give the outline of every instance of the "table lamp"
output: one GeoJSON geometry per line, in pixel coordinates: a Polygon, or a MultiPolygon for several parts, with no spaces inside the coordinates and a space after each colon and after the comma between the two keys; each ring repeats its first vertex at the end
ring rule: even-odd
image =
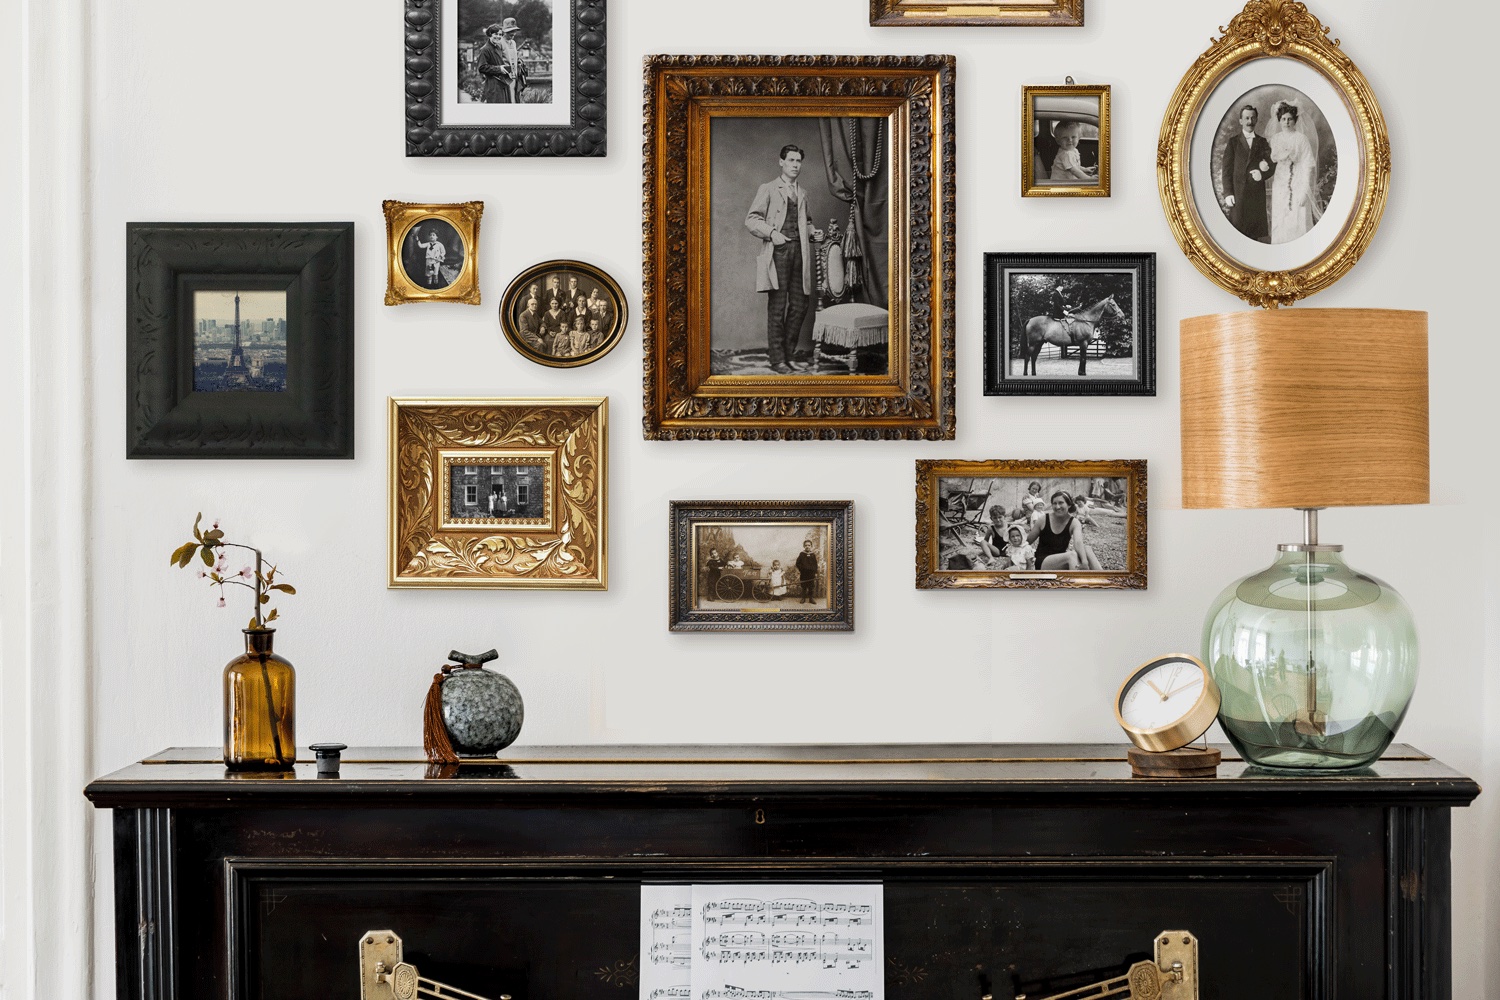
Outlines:
{"type": "Polygon", "coordinates": [[[1340,545],[1324,544],[1318,536],[1318,511],[1331,507],[1427,503],[1429,498],[1427,313],[1409,311],[1298,309],[1200,316],[1181,322],[1183,507],[1190,509],[1297,508],[1304,513],[1304,538],[1281,546],[1272,566],[1232,583],[1209,609],[1204,632],[1204,657],[1222,694],[1219,723],[1246,761],[1269,768],[1305,771],[1354,769],[1373,763],[1390,744],[1411,700],[1418,668],[1416,631],[1409,607],[1391,586],[1346,564],[1340,545]]]}

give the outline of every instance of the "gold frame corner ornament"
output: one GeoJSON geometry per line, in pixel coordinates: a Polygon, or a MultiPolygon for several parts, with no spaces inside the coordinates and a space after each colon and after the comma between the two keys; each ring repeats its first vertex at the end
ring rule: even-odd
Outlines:
{"type": "Polygon", "coordinates": [[[1111,87],[1107,85],[1069,85],[1023,86],[1022,132],[1021,197],[1111,197],[1111,154],[1112,132],[1111,87]],[[1063,185],[1053,186],[1039,184],[1035,175],[1034,155],[1035,97],[1048,95],[1067,96],[1097,96],[1100,102],[1099,119],[1099,181],[1092,185],[1063,185]]]}
{"type": "Polygon", "coordinates": [[[479,306],[478,257],[480,224],[484,201],[445,204],[431,203],[411,203],[386,199],[382,204],[386,224],[388,276],[385,305],[390,306],[414,302],[447,301],[479,306]],[[441,220],[452,226],[464,244],[464,260],[459,274],[452,284],[438,289],[425,288],[411,279],[401,262],[401,247],[406,236],[413,227],[429,219],[441,220]]]}
{"type": "Polygon", "coordinates": [[[1084,25],[1084,0],[870,0],[870,25],[880,27],[966,26],[1023,27],[1080,27],[1084,25]]]}
{"type": "Polygon", "coordinates": [[[607,397],[523,398],[389,398],[389,496],[388,587],[393,588],[503,588],[563,590],[607,590],[607,397]],[[493,521],[453,522],[442,504],[447,467],[456,453],[472,451],[479,459],[518,456],[548,465],[547,523],[493,521]]]}
{"type": "Polygon", "coordinates": [[[1160,133],[1157,161],[1159,194],[1173,235],[1185,255],[1210,280],[1253,306],[1272,308],[1288,305],[1328,287],[1345,275],[1366,251],[1379,225],[1389,192],[1391,167],[1390,142],[1383,114],[1367,80],[1330,32],[1301,0],[1250,0],[1185,74],[1166,109],[1160,133]],[[1207,236],[1191,191],[1190,162],[1192,138],[1205,102],[1235,69],[1262,58],[1291,58],[1312,68],[1340,93],[1360,138],[1359,191],[1340,237],[1317,257],[1301,266],[1279,271],[1260,271],[1235,260],[1207,236]]]}
{"type": "Polygon", "coordinates": [[[1207,665],[1198,657],[1181,653],[1172,653],[1155,657],[1131,671],[1120,685],[1113,702],[1114,714],[1117,723],[1137,748],[1154,753],[1162,753],[1185,747],[1205,734],[1217,718],[1221,702],[1221,693],[1207,665]],[[1126,722],[1120,709],[1121,704],[1126,694],[1145,674],[1159,665],[1175,661],[1190,663],[1202,672],[1204,679],[1204,689],[1192,707],[1178,719],[1168,725],[1151,729],[1141,729],[1126,722]]]}

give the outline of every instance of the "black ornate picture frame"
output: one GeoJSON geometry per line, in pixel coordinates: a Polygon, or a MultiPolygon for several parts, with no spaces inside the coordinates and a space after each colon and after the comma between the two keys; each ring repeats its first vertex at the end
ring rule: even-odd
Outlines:
{"type": "Polygon", "coordinates": [[[701,500],[672,501],[670,515],[670,572],[669,627],[671,631],[776,632],[852,631],[854,627],[854,526],[852,501],[701,500]]]}
{"type": "MultiPolygon", "coordinates": [[[[486,103],[483,90],[475,84],[481,38],[458,39],[460,0],[405,0],[404,24],[405,40],[405,141],[407,157],[456,156],[605,156],[607,151],[606,0],[546,0],[555,10],[554,25],[567,27],[565,52],[554,28],[550,49],[532,48],[523,55],[530,76],[516,82],[515,103],[486,103]],[[536,103],[537,86],[527,95],[524,83],[545,73],[550,102],[536,103]],[[554,86],[563,73],[568,77],[562,94],[554,86]],[[536,110],[550,106],[550,114],[536,110]]],[[[517,21],[510,17],[499,24],[517,21]]]]}
{"type": "MultiPolygon", "coordinates": [[[[354,223],[132,223],[127,226],[127,458],[353,458],[354,446],[354,223]],[[240,292],[284,295],[284,317],[275,335],[283,346],[279,391],[234,391],[234,385],[201,392],[201,374],[195,383],[195,337],[202,337],[205,321],[195,322],[195,298],[202,293],[234,294],[236,317],[240,292]]],[[[245,372],[254,372],[255,359],[249,350],[235,360],[245,372]]],[[[240,337],[237,322],[232,351],[238,356],[240,337]]]]}
{"type": "Polygon", "coordinates": [[[984,391],[987,396],[1156,396],[1156,253],[1147,252],[1124,253],[985,253],[984,391]]]}

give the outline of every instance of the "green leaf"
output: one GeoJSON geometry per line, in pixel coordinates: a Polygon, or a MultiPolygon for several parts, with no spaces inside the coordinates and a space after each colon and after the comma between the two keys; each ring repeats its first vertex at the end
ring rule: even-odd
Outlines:
{"type": "Polygon", "coordinates": [[[170,562],[180,567],[185,566],[191,559],[196,547],[196,543],[185,543],[173,552],[170,562]]]}
{"type": "Polygon", "coordinates": [[[206,540],[214,542],[218,542],[223,539],[224,533],[218,529],[213,529],[203,535],[206,540]]]}
{"type": "Polygon", "coordinates": [[[259,627],[259,622],[256,617],[252,617],[249,621],[246,627],[250,629],[255,629],[259,627]]]}
{"type": "Polygon", "coordinates": [[[265,619],[267,622],[276,620],[278,617],[278,613],[277,609],[272,609],[265,619]]]}
{"type": "Polygon", "coordinates": [[[211,547],[205,544],[200,550],[201,559],[204,564],[211,567],[214,565],[214,560],[211,547]]]}
{"type": "Polygon", "coordinates": [[[200,511],[194,521],[193,530],[195,536],[200,543],[203,539],[203,535],[199,528],[202,518],[202,514],[200,511]]]}
{"type": "Polygon", "coordinates": [[[263,605],[268,603],[271,598],[269,594],[261,594],[259,598],[259,604],[263,605]]]}
{"type": "Polygon", "coordinates": [[[272,584],[270,589],[283,592],[288,594],[295,595],[296,591],[295,588],[290,585],[284,584],[272,584]]]}

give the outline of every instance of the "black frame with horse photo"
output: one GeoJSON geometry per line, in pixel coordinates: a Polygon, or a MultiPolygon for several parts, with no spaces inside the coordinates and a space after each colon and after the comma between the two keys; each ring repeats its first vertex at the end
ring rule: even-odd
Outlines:
{"type": "Polygon", "coordinates": [[[985,253],[984,392],[992,396],[1156,396],[1156,255],[1152,253],[991,253],[985,253]]]}
{"type": "Polygon", "coordinates": [[[1147,589],[1147,464],[1145,460],[1089,461],[1018,460],[952,461],[919,460],[916,464],[916,588],[922,589],[1147,589]],[[1012,531],[1020,531],[1019,546],[1009,547],[1012,531]]]}

